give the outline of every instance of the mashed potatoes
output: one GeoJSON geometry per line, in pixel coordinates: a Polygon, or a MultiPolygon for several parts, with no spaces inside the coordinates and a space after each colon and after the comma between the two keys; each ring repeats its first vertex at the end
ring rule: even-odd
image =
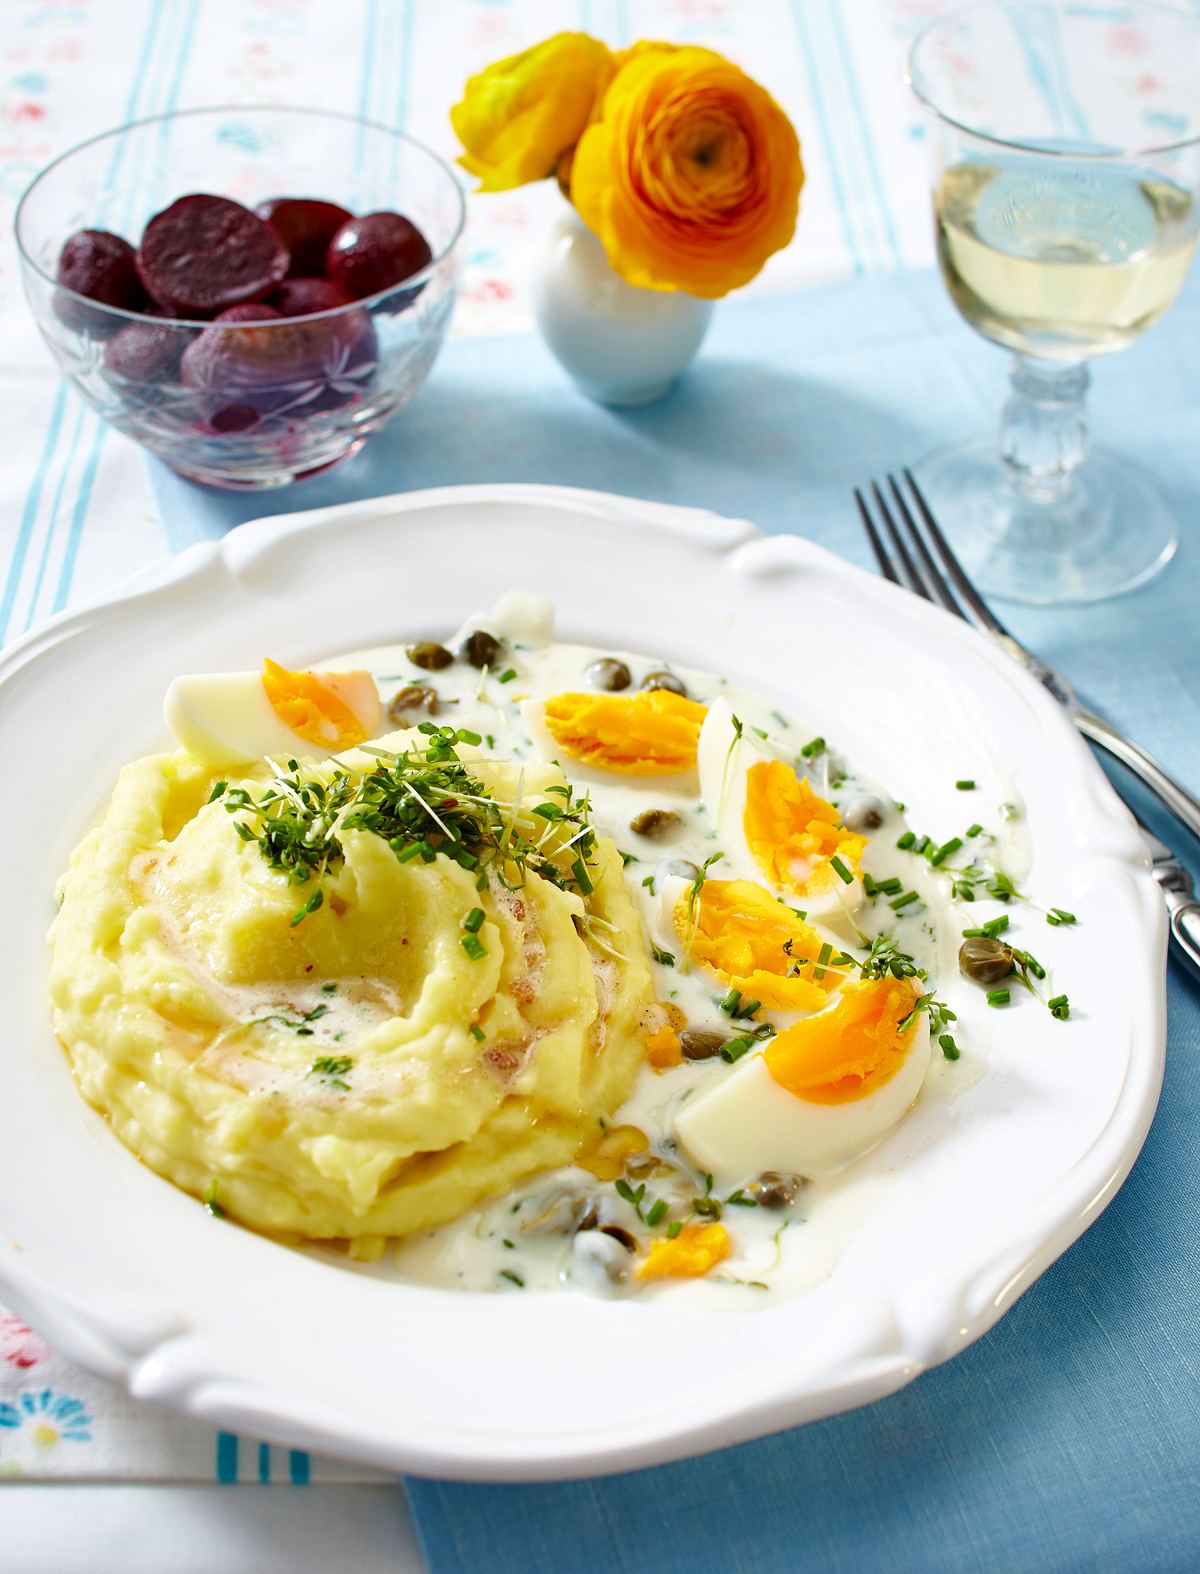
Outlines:
{"type": "Polygon", "coordinates": [[[437,822],[476,812],[484,841],[471,855],[436,830],[418,844],[344,813],[326,842],[307,782],[353,794],[373,770],[406,802],[402,759],[422,768],[438,743],[415,731],[391,735],[377,747],[296,772],[267,762],[226,783],[184,751],[140,760],[124,769],[103,820],[78,846],[64,880],[52,940],[51,992],[56,1025],[83,1093],[149,1167],[250,1226],[309,1238],[365,1240],[435,1227],[535,1171],[571,1162],[628,1094],[642,1062],[655,1008],[639,925],[611,841],[577,832],[587,813],[559,822],[553,812],[577,807],[555,766],[488,760],[462,741],[454,747],[479,792],[430,800],[437,822]],[[268,835],[273,816],[299,794],[294,823],[318,827],[309,840],[332,855],[304,880],[289,879],[288,847],[268,835]]]}

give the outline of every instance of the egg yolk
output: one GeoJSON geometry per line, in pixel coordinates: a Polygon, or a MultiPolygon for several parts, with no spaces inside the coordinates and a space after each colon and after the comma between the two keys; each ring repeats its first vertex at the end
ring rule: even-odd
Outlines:
{"type": "Polygon", "coordinates": [[[647,1256],[637,1269],[637,1278],[645,1280],[667,1277],[701,1277],[731,1254],[732,1249],[727,1230],[720,1224],[688,1223],[674,1239],[666,1238],[657,1240],[651,1245],[647,1256]]]}
{"type": "Polygon", "coordinates": [[[836,808],[814,792],[806,778],[802,779],[784,762],[775,760],[756,763],[747,772],[743,829],[748,847],[763,871],[774,884],[800,893],[820,891],[842,880],[829,861],[838,856],[853,875],[861,874],[860,860],[868,840],[843,828],[836,808]]]}
{"type": "Polygon", "coordinates": [[[699,733],[707,712],[705,706],[663,688],[629,695],[617,694],[564,693],[547,699],[544,708],[545,724],[557,744],[570,757],[610,771],[640,775],[669,775],[695,766],[699,733]]]}
{"type": "Polygon", "coordinates": [[[913,1012],[919,992],[911,980],[885,978],[848,985],[834,1007],[793,1025],[768,1042],[763,1057],[771,1076],[791,1094],[806,1101],[821,1104],[840,1104],[866,1097],[890,1081],[903,1064],[917,1028],[916,1019],[902,1034],[897,1029],[913,1012]]]}
{"type": "Polygon", "coordinates": [[[330,675],[323,679],[310,672],[293,671],[264,658],[262,680],[268,701],[281,721],[304,739],[329,749],[346,749],[363,742],[369,734],[358,715],[338,692],[335,677],[354,678],[359,674],[330,675]]]}
{"type": "Polygon", "coordinates": [[[820,1011],[826,1003],[827,992],[842,983],[845,973],[815,964],[822,946],[821,936],[781,902],[753,882],[707,880],[695,900],[689,920],[687,897],[675,904],[673,923],[691,957],[719,974],[748,999],[758,999],[763,1005],[792,1010],[820,1011]]]}

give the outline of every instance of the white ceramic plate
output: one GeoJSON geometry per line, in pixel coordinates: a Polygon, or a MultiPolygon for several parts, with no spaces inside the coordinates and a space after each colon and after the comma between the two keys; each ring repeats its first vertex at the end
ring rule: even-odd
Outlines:
{"type": "Polygon", "coordinates": [[[0,933],[5,1011],[0,1066],[0,1292],[67,1354],[142,1395],[232,1429],[409,1472],[495,1479],[571,1476],[656,1463],[827,1415],[888,1394],[979,1337],[1106,1205],[1132,1165],[1152,1118],[1164,1067],[1163,912],[1135,826],[1055,703],[1000,653],[959,623],[805,542],[709,515],[565,489],[506,486],[420,493],[244,525],[218,545],[198,546],[106,602],[52,621],[0,659],[0,822],[6,827],[0,933]],[[1024,799],[1035,855],[1033,894],[1079,914],[1079,928],[1037,932],[1073,1002],[1069,1025],[1036,1008],[987,1013],[958,1099],[918,1109],[865,1165],[873,1203],[830,1277],[806,1297],[755,1311],[711,1312],[658,1299],[609,1303],[571,1294],[469,1296],[379,1280],[225,1226],[132,1159],[78,1095],[47,1021],[44,941],[57,873],[124,760],[165,745],[160,698],[180,671],[255,667],[265,651],[293,665],[402,636],[438,637],[514,583],[554,598],[562,637],[643,651],[726,672],[780,699],[906,800],[912,821],[949,836],[964,817],[953,779],[972,775],[995,803],[1015,788],[1024,799]]]}

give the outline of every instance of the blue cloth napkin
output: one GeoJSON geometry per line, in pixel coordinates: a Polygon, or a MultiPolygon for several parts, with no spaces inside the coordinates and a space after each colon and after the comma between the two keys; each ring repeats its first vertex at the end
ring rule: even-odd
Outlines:
{"type": "MultiPolygon", "coordinates": [[[[599,1481],[515,1488],[409,1481],[410,1498],[432,1574],[484,1570],[491,1574],[685,1574],[726,1569],[748,1574],[992,1571],[1169,1574],[1200,1568],[1200,988],[1171,963],[1168,1069],[1161,1109],[1133,1175],[1105,1214],[982,1341],[892,1398],[863,1410],[698,1460],[599,1481]]],[[[579,397],[533,337],[451,343],[420,398],[343,470],[275,495],[229,495],[201,490],[154,465],[155,491],[174,546],[213,536],[253,516],[445,483],[510,480],[558,482],[707,507],[808,536],[866,563],[849,487],[948,442],[995,425],[1004,389],[1004,357],[965,330],[933,275],[896,275],[799,295],[724,303],[702,357],[666,401],[638,412],[604,411],[579,397]]],[[[1075,611],[1004,610],[1016,633],[1073,676],[1087,699],[1154,749],[1182,779],[1200,784],[1200,569],[1200,281],[1194,278],[1167,321],[1130,350],[1096,367],[1094,432],[1156,473],[1185,523],[1179,558],[1158,581],[1121,600],[1075,611]]],[[[1200,847],[1140,798],[1143,816],[1200,871],[1200,847]]]]}

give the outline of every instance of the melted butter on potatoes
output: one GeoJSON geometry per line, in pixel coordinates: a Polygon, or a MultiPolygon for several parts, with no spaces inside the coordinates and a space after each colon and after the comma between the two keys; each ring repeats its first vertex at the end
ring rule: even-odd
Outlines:
{"type": "MultiPolygon", "coordinates": [[[[475,871],[443,855],[405,860],[372,829],[338,828],[341,859],[320,877],[321,906],[293,921],[315,884],[293,884],[234,830],[224,796],[209,802],[214,772],[184,752],[138,760],[123,771],[105,816],[73,854],[52,934],[51,990],[56,1024],[83,1093],[112,1123],[121,1139],[155,1170],[198,1197],[215,1181],[222,1208],[252,1227],[322,1240],[397,1236],[438,1225],[538,1170],[570,1162],[629,1093],[643,1057],[652,988],[637,919],[611,842],[597,838],[582,885],[497,860],[481,890],[475,871]]],[[[546,833],[533,811],[566,787],[557,768],[477,759],[463,746],[458,753],[511,823],[532,841],[546,833]]],[[[275,772],[265,762],[230,787],[260,798],[275,772]]],[[[378,757],[359,752],[343,758],[353,774],[377,767],[378,757]]],[[[381,747],[399,751],[424,741],[408,732],[383,740],[381,747]]],[[[338,761],[301,773],[327,782],[338,761]]]]}

